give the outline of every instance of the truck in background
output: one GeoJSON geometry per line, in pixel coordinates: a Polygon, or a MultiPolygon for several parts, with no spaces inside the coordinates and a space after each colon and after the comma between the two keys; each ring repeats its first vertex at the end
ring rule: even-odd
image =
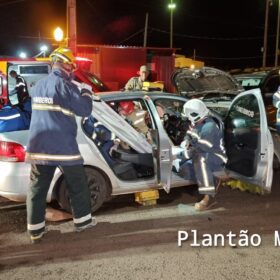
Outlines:
{"type": "MultiPolygon", "coordinates": [[[[4,106],[10,103],[15,106],[18,102],[16,95],[10,96],[9,93],[14,89],[15,85],[15,80],[9,77],[9,72],[12,70],[16,71],[17,73],[25,79],[29,92],[36,82],[50,73],[51,69],[51,64],[48,58],[30,58],[26,59],[12,58],[0,58],[0,110],[4,106]]],[[[92,88],[92,92],[99,92],[108,91],[109,89],[96,75],[85,70],[84,69],[85,64],[93,63],[92,61],[84,58],[77,57],[77,63],[78,67],[73,73],[73,79],[80,83],[85,83],[89,84],[92,88]]]]}

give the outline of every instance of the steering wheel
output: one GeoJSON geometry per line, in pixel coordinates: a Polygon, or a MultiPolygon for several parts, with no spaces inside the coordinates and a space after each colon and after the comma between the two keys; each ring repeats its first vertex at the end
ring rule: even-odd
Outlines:
{"type": "Polygon", "coordinates": [[[175,145],[180,145],[184,138],[187,130],[188,130],[189,126],[189,122],[188,121],[184,121],[179,117],[175,115],[164,114],[164,127],[168,135],[172,141],[175,145]]]}

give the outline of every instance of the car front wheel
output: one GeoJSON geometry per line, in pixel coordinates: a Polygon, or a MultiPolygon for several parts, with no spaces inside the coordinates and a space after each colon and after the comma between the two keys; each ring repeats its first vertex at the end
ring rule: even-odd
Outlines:
{"type": "MultiPolygon", "coordinates": [[[[87,178],[89,188],[90,192],[91,208],[92,213],[96,211],[101,207],[105,200],[107,200],[110,195],[111,188],[108,181],[103,173],[95,169],[86,167],[85,170],[87,178]]],[[[66,181],[63,179],[58,187],[57,192],[57,200],[60,207],[66,211],[71,213],[72,211],[71,205],[70,203],[68,191],[66,185],[66,181]]]]}

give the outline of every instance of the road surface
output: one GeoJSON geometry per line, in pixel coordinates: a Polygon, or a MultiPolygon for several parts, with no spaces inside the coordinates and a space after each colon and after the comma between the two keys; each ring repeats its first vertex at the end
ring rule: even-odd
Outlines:
{"type": "Polygon", "coordinates": [[[272,193],[264,196],[243,192],[226,187],[222,187],[217,197],[218,203],[215,208],[209,211],[199,213],[194,211],[193,205],[197,198],[187,188],[173,189],[169,195],[161,192],[157,206],[142,207],[135,203],[132,195],[117,197],[106,204],[97,214],[98,224],[94,229],[80,233],[73,233],[73,225],[71,220],[48,224],[48,232],[42,242],[34,245],[30,244],[26,231],[26,211],[24,207],[17,209],[0,209],[0,279],[146,279],[183,279],[200,280],[211,279],[220,280],[252,279],[279,280],[280,270],[279,264],[280,254],[280,245],[275,244],[275,234],[280,233],[280,171],[274,174],[272,193]],[[259,240],[252,238],[253,242],[245,246],[239,244],[240,240],[239,235],[241,230],[245,230],[249,239],[258,235],[262,243],[258,246],[254,246],[259,240]],[[224,245],[218,242],[217,246],[209,241],[219,235],[225,237],[224,245]],[[189,235],[188,240],[182,242],[182,246],[178,247],[178,231],[181,231],[182,237],[189,235]],[[230,234],[236,234],[238,238],[230,241],[226,237],[230,234]],[[197,242],[201,247],[193,246],[197,242]]]}

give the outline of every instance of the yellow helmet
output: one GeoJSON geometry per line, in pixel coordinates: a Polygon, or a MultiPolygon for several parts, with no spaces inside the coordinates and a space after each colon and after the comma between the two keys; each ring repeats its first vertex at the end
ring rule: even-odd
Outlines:
{"type": "Polygon", "coordinates": [[[67,64],[72,64],[75,68],[75,57],[73,54],[72,50],[69,48],[64,47],[60,47],[56,49],[49,55],[53,63],[54,62],[61,62],[67,64]]]}

